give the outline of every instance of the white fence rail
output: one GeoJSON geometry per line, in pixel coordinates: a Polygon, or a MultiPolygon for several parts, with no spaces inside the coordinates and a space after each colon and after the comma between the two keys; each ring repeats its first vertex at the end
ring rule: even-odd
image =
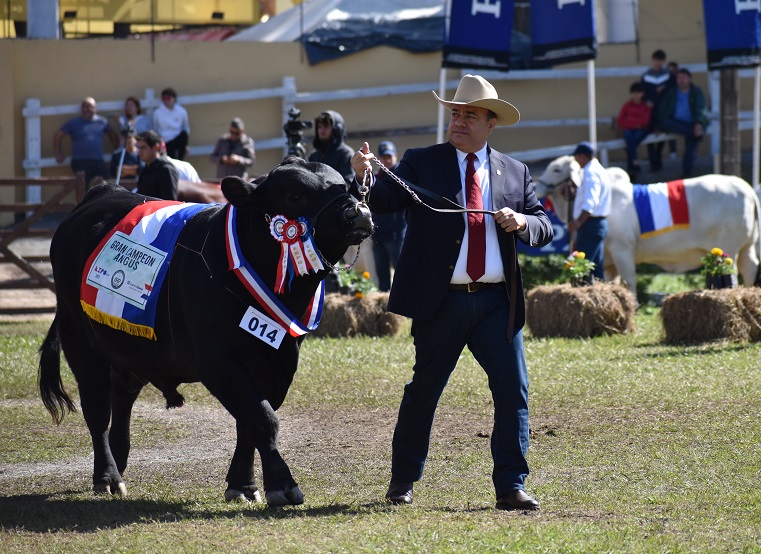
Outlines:
{"type": "MultiPolygon", "coordinates": [[[[227,102],[279,98],[282,102],[283,124],[288,120],[287,111],[295,105],[318,102],[327,104],[335,100],[379,97],[391,95],[415,94],[438,89],[439,83],[433,82],[317,92],[298,92],[294,77],[284,77],[281,86],[274,88],[236,91],[180,96],[177,101],[184,105],[215,104],[227,102]]],[[[41,119],[48,116],[75,115],[80,113],[80,104],[69,104],[43,107],[38,98],[28,98],[22,112],[25,119],[25,155],[23,166],[27,178],[40,177],[42,168],[66,165],[68,160],[58,164],[55,158],[42,158],[41,153],[41,119]]],[[[553,69],[549,70],[530,70],[510,72],[481,72],[484,77],[492,81],[509,80],[587,79],[587,69],[553,69]]],[[[718,152],[718,129],[719,83],[718,72],[712,72],[709,76],[709,93],[712,107],[709,115],[711,123],[707,132],[712,138],[712,153],[715,159],[718,152]]],[[[556,146],[509,153],[521,161],[535,161],[552,158],[572,151],[573,145],[556,146]]],[[[562,127],[587,125],[588,118],[521,121],[521,127],[562,127]]],[[[624,67],[620,68],[596,68],[594,78],[637,77],[642,74],[642,67],[624,67]]],[[[287,154],[286,136],[282,135],[274,137],[256,140],[257,150],[282,149],[287,154]]],[[[609,151],[625,148],[623,138],[598,143],[601,162],[607,166],[609,151]]],[[[160,105],[154,89],[146,89],[144,98],[139,99],[149,114],[160,105]]],[[[119,111],[123,108],[123,100],[99,101],[99,109],[104,112],[119,111]]],[[[740,129],[751,129],[754,124],[751,112],[741,112],[740,129]]],[[[209,155],[213,150],[214,144],[192,146],[194,155],[209,155]]],[[[684,65],[693,73],[703,73],[707,71],[705,64],[684,65]]],[[[669,140],[671,135],[648,136],[645,143],[669,140]]],[[[39,202],[40,191],[28,190],[27,201],[39,202]]],[[[753,70],[740,70],[741,78],[753,77],[753,70]]],[[[455,89],[458,83],[459,79],[446,82],[447,89],[455,89]]],[[[611,118],[598,118],[598,124],[609,124],[611,118]]],[[[430,131],[435,132],[436,127],[432,124],[430,131]]]]}

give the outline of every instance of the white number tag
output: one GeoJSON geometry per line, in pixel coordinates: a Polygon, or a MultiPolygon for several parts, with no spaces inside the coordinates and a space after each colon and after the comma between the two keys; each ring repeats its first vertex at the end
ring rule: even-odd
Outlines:
{"type": "Polygon", "coordinates": [[[249,306],[238,326],[275,349],[279,349],[286,332],[285,328],[263,313],[249,306]]]}

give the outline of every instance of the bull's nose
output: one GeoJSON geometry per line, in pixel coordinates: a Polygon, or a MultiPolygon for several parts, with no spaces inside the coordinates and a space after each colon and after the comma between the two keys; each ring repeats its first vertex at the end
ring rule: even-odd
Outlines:
{"type": "Polygon", "coordinates": [[[352,220],[358,218],[367,219],[371,218],[371,213],[369,209],[366,204],[359,202],[355,204],[347,207],[344,211],[344,217],[349,220],[352,220]]]}
{"type": "Polygon", "coordinates": [[[371,213],[367,205],[363,203],[357,203],[347,207],[344,211],[344,215],[346,222],[350,224],[352,229],[356,231],[365,231],[369,235],[372,233],[373,225],[371,213]]]}

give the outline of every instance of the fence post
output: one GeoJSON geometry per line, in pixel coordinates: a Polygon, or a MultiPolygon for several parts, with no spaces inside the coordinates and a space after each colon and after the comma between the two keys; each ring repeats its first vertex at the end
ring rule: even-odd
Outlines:
{"type": "Polygon", "coordinates": [[[152,120],[153,113],[155,109],[153,105],[155,100],[155,90],[152,88],[147,88],[145,91],[145,96],[144,103],[146,107],[145,114],[148,117],[152,120]]]}
{"type": "Polygon", "coordinates": [[[603,146],[599,148],[599,155],[598,155],[600,162],[603,166],[607,168],[609,165],[609,152],[608,148],[603,146]]]}
{"type": "Polygon", "coordinates": [[[86,187],[85,174],[82,170],[75,173],[75,179],[76,183],[75,188],[75,203],[79,203],[84,196],[86,192],[86,187]]]}
{"type": "MultiPolygon", "coordinates": [[[[297,91],[295,78],[291,76],[287,76],[282,79],[282,84],[284,91],[282,101],[282,120],[284,126],[289,119],[288,111],[295,106],[297,91]]],[[[283,153],[283,157],[288,156],[288,140],[283,129],[284,144],[283,153]]]]}
{"type": "MultiPolygon", "coordinates": [[[[41,103],[38,98],[30,98],[26,100],[24,109],[26,138],[25,143],[26,157],[28,164],[26,165],[25,174],[27,178],[37,178],[41,177],[41,119],[39,113],[41,103]]],[[[31,185],[26,187],[25,194],[25,203],[38,204],[42,202],[41,186],[37,185],[31,185]]]]}
{"type": "Polygon", "coordinates": [[[720,146],[721,142],[720,123],[721,87],[719,70],[708,71],[709,90],[710,98],[710,116],[709,131],[711,139],[711,153],[713,161],[713,169],[714,173],[720,173],[720,146]]]}

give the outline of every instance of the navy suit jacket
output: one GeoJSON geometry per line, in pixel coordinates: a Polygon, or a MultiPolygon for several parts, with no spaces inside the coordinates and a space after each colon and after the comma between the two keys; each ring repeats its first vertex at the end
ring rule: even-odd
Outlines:
{"type": "MultiPolygon", "coordinates": [[[[463,214],[444,214],[433,211],[415,202],[409,193],[399,184],[388,179],[376,181],[369,195],[369,205],[373,211],[382,212],[406,209],[407,230],[395,272],[388,305],[389,311],[411,318],[423,320],[432,318],[446,295],[459,253],[466,226],[463,214]]],[[[507,207],[526,216],[530,246],[540,247],[549,243],[553,237],[552,225],[536,196],[527,165],[489,148],[490,176],[493,210],[507,207]]],[[[394,173],[403,180],[447,198],[464,207],[465,203],[455,147],[448,142],[427,147],[407,150],[394,173]]],[[[516,297],[510,302],[516,302],[514,332],[520,330],[525,322],[525,306],[520,270],[515,259],[515,244],[517,233],[508,233],[497,226],[498,241],[505,271],[507,292],[511,292],[511,262],[516,265],[516,297]]],[[[423,201],[435,207],[453,207],[420,194],[423,201]]]]}

